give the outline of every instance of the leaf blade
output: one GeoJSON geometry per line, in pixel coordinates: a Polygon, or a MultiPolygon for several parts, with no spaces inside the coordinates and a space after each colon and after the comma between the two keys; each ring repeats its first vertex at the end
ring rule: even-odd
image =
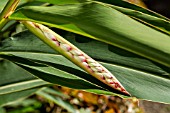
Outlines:
{"type": "Polygon", "coordinates": [[[10,17],[14,19],[19,19],[36,21],[40,22],[45,21],[44,23],[55,24],[64,24],[73,23],[86,33],[92,36],[91,38],[93,38],[119,47],[124,49],[135,53],[148,58],[164,65],[170,67],[170,58],[169,60],[170,54],[169,45],[170,39],[168,35],[161,33],[150,28],[124,15],[116,10],[104,5],[100,3],[93,2],[89,2],[87,3],[79,4],[63,6],[45,7],[30,7],[24,8],[18,13],[14,13],[14,15],[10,17]],[[28,18],[26,18],[18,15],[16,15],[20,13],[28,18]],[[35,13],[40,15],[35,17],[35,13]],[[48,20],[43,18],[47,18],[48,15],[48,20]],[[138,31],[139,32],[134,32],[134,31],[138,31]],[[155,39],[156,36],[156,41],[155,39]],[[43,10],[43,14],[42,13],[43,10]]]}
{"type": "MultiPolygon", "coordinates": [[[[163,66],[149,60],[120,49],[114,47],[94,40],[91,40],[87,42],[77,42],[76,40],[84,38],[85,37],[76,36],[75,39],[68,36],[64,32],[66,38],[72,43],[94,58],[100,62],[115,75],[117,79],[121,82],[132,95],[142,99],[150,100],[158,102],[170,103],[169,96],[169,84],[170,86],[169,80],[170,76],[169,75],[169,68],[163,68],[163,66]],[[106,54],[102,54],[103,51],[106,54]],[[94,50],[95,47],[95,52],[94,50]]],[[[83,90],[90,92],[99,94],[114,95],[115,91],[108,89],[111,91],[105,90],[109,88],[103,86],[99,81],[98,85],[92,77],[88,79],[83,77],[85,73],[84,72],[80,73],[82,70],[74,65],[69,61],[60,55],[59,55],[53,51],[44,44],[33,35],[28,32],[24,32],[12,38],[14,40],[7,39],[3,41],[2,46],[3,46],[0,50],[8,56],[5,58],[9,58],[9,54],[15,59],[16,56],[22,58],[17,58],[20,59],[25,58],[25,59],[33,61],[38,63],[47,65],[75,75],[87,80],[88,81],[104,88],[106,89],[91,89],[89,88],[83,90]],[[70,70],[79,70],[79,72],[75,71],[76,72],[70,70]],[[34,46],[31,47],[34,41],[34,46]],[[25,38],[22,36],[28,36],[25,38]]]]}

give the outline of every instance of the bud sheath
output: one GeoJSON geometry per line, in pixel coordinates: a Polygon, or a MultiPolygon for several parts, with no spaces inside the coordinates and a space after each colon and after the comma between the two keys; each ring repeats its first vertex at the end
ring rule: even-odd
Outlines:
{"type": "Polygon", "coordinates": [[[120,91],[126,94],[130,95],[120,83],[111,72],[110,72],[104,67],[100,64],[87,55],[76,47],[62,37],[43,25],[31,22],[23,21],[22,23],[31,31],[38,37],[48,45],[55,50],[67,58],[90,74],[101,81],[115,89],[120,91]]]}

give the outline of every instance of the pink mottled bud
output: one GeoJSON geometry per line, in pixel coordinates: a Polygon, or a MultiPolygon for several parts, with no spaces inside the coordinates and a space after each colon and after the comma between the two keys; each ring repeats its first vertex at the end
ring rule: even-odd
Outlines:
{"type": "Polygon", "coordinates": [[[69,44],[64,44],[60,43],[60,47],[66,51],[68,52],[69,51],[72,49],[71,46],[67,45],[69,44]]]}
{"type": "Polygon", "coordinates": [[[102,73],[104,77],[106,77],[108,79],[112,79],[113,78],[112,75],[111,75],[108,73],[102,73]]]}
{"type": "Polygon", "coordinates": [[[108,78],[105,79],[108,84],[109,82],[109,84],[113,82],[113,80],[111,79],[106,79],[108,78]]]}
{"type": "Polygon", "coordinates": [[[117,87],[115,86],[116,89],[120,91],[123,90],[119,87],[117,87]]]}
{"type": "Polygon", "coordinates": [[[91,69],[95,72],[102,72],[104,70],[100,67],[91,67],[91,69]]]}
{"type": "Polygon", "coordinates": [[[60,46],[60,43],[57,41],[53,41],[53,42],[56,46],[60,46]]]}
{"type": "Polygon", "coordinates": [[[111,84],[115,84],[115,82],[111,81],[113,82],[108,83],[111,84]]]}
{"type": "Polygon", "coordinates": [[[103,80],[105,80],[105,78],[102,73],[100,73],[96,72],[95,74],[103,80]]]}
{"type": "Polygon", "coordinates": [[[44,35],[48,38],[52,40],[52,39],[56,39],[54,35],[48,32],[44,32],[44,35]]]}
{"type": "Polygon", "coordinates": [[[59,41],[55,38],[52,38],[52,41],[59,41]]]}
{"type": "Polygon", "coordinates": [[[74,49],[75,50],[71,50],[70,53],[72,53],[74,55],[78,56],[82,56],[83,55],[82,52],[79,51],[74,49]]]}
{"type": "Polygon", "coordinates": [[[125,89],[121,89],[122,92],[126,92],[126,90],[125,89]]]}
{"type": "Polygon", "coordinates": [[[95,68],[97,67],[91,67],[91,68],[94,72],[98,72],[99,71],[95,68]]]}
{"type": "MultiPolygon", "coordinates": [[[[29,22],[30,25],[36,28],[37,26],[36,27],[35,23],[31,22],[29,22]]],[[[38,28],[39,28],[39,27],[38,26],[38,28]]]]}
{"type": "Polygon", "coordinates": [[[115,88],[120,88],[120,85],[117,83],[115,83],[115,88]]]}
{"type": "Polygon", "coordinates": [[[89,63],[89,66],[93,67],[97,67],[102,66],[98,63],[89,63]]]}
{"type": "Polygon", "coordinates": [[[85,67],[89,68],[89,66],[86,62],[82,62],[82,63],[85,67]]]}
{"type": "Polygon", "coordinates": [[[80,62],[86,62],[86,58],[83,56],[74,56],[74,58],[80,62]]]}
{"type": "Polygon", "coordinates": [[[90,63],[94,63],[95,61],[94,60],[90,58],[91,59],[87,59],[87,62],[90,63]]]}
{"type": "MultiPolygon", "coordinates": [[[[129,94],[119,82],[107,69],[87,55],[77,48],[70,43],[62,37],[60,35],[56,34],[46,27],[40,24],[32,23],[29,24],[34,27],[35,27],[35,30],[38,29],[42,31],[42,32],[37,32],[40,34],[41,33],[41,35],[37,35],[40,36],[42,36],[42,33],[43,33],[44,36],[40,38],[52,47],[57,51],[58,51],[66,57],[82,68],[90,74],[92,75],[103,82],[112,87],[127,94],[129,94]],[[56,45],[56,47],[53,45],[51,46],[51,43],[49,44],[49,40],[50,41],[56,45]],[[62,48],[62,52],[61,50],[62,48]]],[[[25,24],[27,24],[26,21],[25,24]]],[[[33,31],[32,28],[31,30],[33,31]]]]}
{"type": "Polygon", "coordinates": [[[68,56],[73,58],[73,56],[70,52],[66,52],[68,56]]]}
{"type": "Polygon", "coordinates": [[[106,79],[103,75],[102,78],[104,81],[106,79]]]}

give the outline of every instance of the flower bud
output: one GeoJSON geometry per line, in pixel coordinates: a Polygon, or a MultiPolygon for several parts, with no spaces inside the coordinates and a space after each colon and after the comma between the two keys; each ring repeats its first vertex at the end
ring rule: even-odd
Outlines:
{"type": "Polygon", "coordinates": [[[74,49],[69,52],[76,56],[82,56],[83,54],[79,51],[74,49]]]}
{"type": "Polygon", "coordinates": [[[60,47],[64,50],[68,52],[69,51],[72,49],[71,46],[70,46],[67,44],[60,43],[60,47]]]}
{"type": "Polygon", "coordinates": [[[74,56],[74,58],[80,62],[86,62],[86,58],[83,56],[74,56]]]}

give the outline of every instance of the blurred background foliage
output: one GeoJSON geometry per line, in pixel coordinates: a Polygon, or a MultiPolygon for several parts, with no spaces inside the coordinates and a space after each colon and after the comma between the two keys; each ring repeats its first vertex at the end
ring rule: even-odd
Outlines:
{"type": "Polygon", "coordinates": [[[18,101],[9,105],[4,107],[4,112],[0,112],[3,113],[66,113],[70,112],[75,113],[143,113],[142,109],[138,107],[138,100],[134,98],[135,99],[121,99],[120,97],[114,96],[99,95],[86,92],[78,90],[71,89],[64,87],[56,86],[54,86],[50,88],[45,88],[39,91],[34,95],[23,101],[18,101]]]}
{"type": "MultiPolygon", "coordinates": [[[[28,98],[24,100],[17,101],[8,105],[1,107],[0,108],[0,113],[66,113],[70,112],[75,113],[170,113],[170,105],[168,105],[140,100],[139,102],[136,98],[130,99],[121,99],[120,97],[114,96],[99,95],[86,92],[83,91],[70,89],[65,87],[57,86],[52,86],[48,88],[44,88],[35,94],[28,98]]],[[[140,6],[146,8],[148,8],[157,12],[169,18],[170,18],[170,0],[124,0],[140,6]]],[[[1,4],[0,5],[0,10],[2,10],[2,8],[8,0],[2,0],[1,4]]]]}

